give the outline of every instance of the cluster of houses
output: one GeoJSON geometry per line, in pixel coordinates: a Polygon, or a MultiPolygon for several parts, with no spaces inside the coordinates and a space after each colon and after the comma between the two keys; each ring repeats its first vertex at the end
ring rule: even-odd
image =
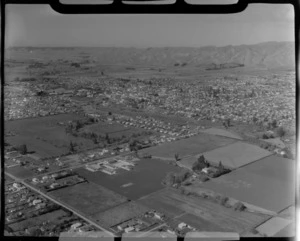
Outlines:
{"type": "MultiPolygon", "coordinates": [[[[199,134],[204,127],[191,127],[189,124],[181,125],[169,122],[165,122],[151,117],[145,117],[140,115],[133,117],[127,116],[123,114],[113,114],[113,117],[109,116],[111,122],[121,124],[127,127],[141,128],[152,132],[153,134],[146,138],[144,143],[145,147],[151,146],[148,144],[157,144],[174,141],[184,138],[190,137],[199,134]]],[[[120,147],[120,152],[129,151],[128,144],[123,145],[125,146],[120,147]]],[[[91,116],[95,118],[103,117],[103,115],[89,114],[91,116]]]]}
{"type": "Polygon", "coordinates": [[[40,177],[35,177],[30,180],[30,182],[43,190],[49,192],[57,189],[66,187],[78,184],[86,181],[85,179],[77,174],[75,174],[70,171],[60,171],[62,172],[58,172],[40,177]]]}
{"type": "Polygon", "coordinates": [[[111,228],[114,232],[119,234],[132,232],[147,231],[154,228],[159,225],[164,223],[166,218],[165,215],[155,210],[151,210],[151,211],[146,212],[142,215],[125,221],[121,223],[111,227],[111,228]]]}
{"type": "Polygon", "coordinates": [[[6,216],[5,214],[6,223],[12,223],[24,220],[24,219],[39,215],[39,210],[43,209],[47,209],[50,205],[49,201],[41,196],[34,193],[27,188],[21,183],[14,182],[9,184],[5,185],[5,208],[6,216]],[[30,212],[30,217],[29,215],[30,212]]]}
{"type": "Polygon", "coordinates": [[[193,232],[197,231],[197,229],[190,225],[184,222],[181,222],[177,224],[176,222],[171,224],[167,222],[166,225],[163,226],[158,229],[159,232],[167,232],[173,235],[175,235],[179,237],[183,237],[189,232],[193,232]]]}
{"type": "Polygon", "coordinates": [[[23,86],[25,90],[17,90],[14,88],[7,87],[6,93],[9,93],[5,97],[5,103],[4,116],[5,120],[9,120],[26,118],[33,117],[46,116],[74,112],[78,112],[78,107],[76,103],[74,103],[70,97],[66,95],[58,95],[36,96],[34,91],[36,87],[32,84],[23,86]],[[25,91],[31,88],[31,92],[29,94],[25,91]]]}
{"type": "MultiPolygon", "coordinates": [[[[268,80],[270,79],[256,76],[240,76],[237,81],[236,78],[225,78],[227,77],[213,79],[208,83],[203,84],[201,80],[195,80],[187,82],[183,81],[178,81],[174,82],[170,85],[168,80],[155,80],[155,84],[147,85],[145,82],[132,80],[126,84],[125,89],[122,81],[110,79],[109,85],[105,85],[106,92],[100,94],[105,96],[113,103],[127,105],[131,108],[132,102],[139,103],[137,106],[144,109],[151,107],[159,109],[163,109],[165,114],[175,114],[200,120],[222,121],[229,118],[234,121],[252,123],[260,123],[268,122],[271,115],[273,119],[277,119],[279,124],[284,124],[295,119],[295,105],[294,107],[295,89],[293,75],[284,75],[278,77],[278,81],[283,78],[286,82],[291,84],[285,88],[280,88],[276,85],[269,85],[268,80]]],[[[162,130],[163,133],[169,130],[162,130]]]]}
{"type": "MultiPolygon", "coordinates": [[[[14,227],[18,227],[15,224],[24,220],[34,218],[61,208],[60,206],[53,203],[47,199],[40,195],[32,191],[26,187],[22,184],[17,182],[13,182],[5,185],[5,221],[7,230],[6,231],[8,235],[20,235],[24,236],[33,234],[29,231],[32,229],[37,229],[44,235],[49,236],[53,236],[55,233],[55,229],[59,226],[63,227],[63,221],[56,220],[54,224],[53,221],[43,221],[41,219],[40,223],[36,222],[29,222],[25,229],[18,230],[9,226],[13,223],[14,227]]],[[[80,218],[73,214],[69,217],[73,219],[62,231],[60,227],[59,229],[60,231],[79,232],[92,231],[96,228],[87,223],[80,218]]],[[[55,234],[59,235],[59,232],[55,234]]]]}

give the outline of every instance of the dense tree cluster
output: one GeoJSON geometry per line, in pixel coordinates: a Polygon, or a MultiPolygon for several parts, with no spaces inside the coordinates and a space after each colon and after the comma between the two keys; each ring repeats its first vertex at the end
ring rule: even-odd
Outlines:
{"type": "Polygon", "coordinates": [[[209,163],[207,161],[202,154],[193,165],[192,168],[195,172],[200,171],[204,168],[207,167],[209,167],[209,163]]]}
{"type": "Polygon", "coordinates": [[[167,174],[163,182],[165,185],[170,186],[174,186],[172,185],[177,184],[179,185],[183,183],[185,181],[190,177],[191,177],[192,173],[190,171],[186,170],[182,170],[181,172],[177,173],[171,172],[167,173],[167,174]]]}

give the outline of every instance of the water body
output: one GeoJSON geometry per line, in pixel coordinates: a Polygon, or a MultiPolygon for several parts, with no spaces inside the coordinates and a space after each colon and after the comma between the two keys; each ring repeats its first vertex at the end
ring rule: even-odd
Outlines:
{"type": "Polygon", "coordinates": [[[136,163],[138,163],[133,170],[129,171],[123,170],[122,169],[118,170],[116,175],[108,175],[100,171],[96,172],[91,172],[83,168],[76,169],[77,172],[91,182],[95,183],[110,189],[132,200],[135,200],[165,187],[160,183],[165,177],[168,172],[178,172],[182,169],[171,165],[160,160],[154,159],[143,159],[136,163]],[[132,182],[132,185],[125,185],[132,182]]]}

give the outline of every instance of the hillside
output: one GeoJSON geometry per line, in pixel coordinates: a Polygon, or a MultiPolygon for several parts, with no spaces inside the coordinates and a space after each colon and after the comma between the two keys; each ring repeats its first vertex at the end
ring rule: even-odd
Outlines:
{"type": "Polygon", "coordinates": [[[266,42],[261,44],[249,45],[230,46],[218,47],[212,46],[196,48],[188,47],[143,48],[145,49],[112,47],[106,48],[103,47],[95,48],[25,48],[29,51],[37,53],[42,52],[44,53],[51,49],[53,53],[49,55],[55,56],[59,53],[62,57],[65,51],[67,55],[86,59],[88,58],[92,61],[99,64],[113,64],[132,65],[159,66],[172,66],[177,67],[192,66],[202,68],[207,70],[228,68],[247,67],[253,67],[272,68],[285,67],[290,68],[295,66],[295,51],[293,42],[266,42]]]}

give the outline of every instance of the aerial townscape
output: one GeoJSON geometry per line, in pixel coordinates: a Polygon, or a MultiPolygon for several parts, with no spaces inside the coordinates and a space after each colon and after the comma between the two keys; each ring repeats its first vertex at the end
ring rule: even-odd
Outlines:
{"type": "Polygon", "coordinates": [[[190,232],[234,232],[243,237],[285,237],[295,235],[295,189],[296,151],[294,42],[268,42],[253,45],[189,48],[159,48],[11,47],[6,50],[5,61],[4,112],[5,236],[58,236],[63,232],[75,233],[102,231],[118,236],[136,232],[164,232],[181,237],[190,232]]]}

